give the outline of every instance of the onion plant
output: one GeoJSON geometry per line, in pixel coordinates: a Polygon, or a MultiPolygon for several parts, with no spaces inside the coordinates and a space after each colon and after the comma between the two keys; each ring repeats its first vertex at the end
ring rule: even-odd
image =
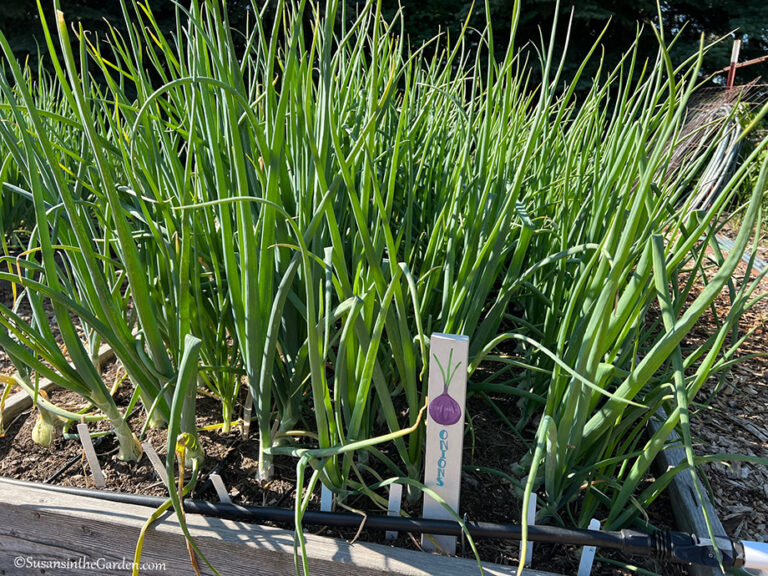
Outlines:
{"type": "MultiPolygon", "coordinates": [[[[613,73],[622,75],[609,123],[593,113],[609,98],[611,85],[595,86],[589,98],[563,134],[565,168],[550,194],[568,199],[550,226],[561,247],[594,245],[583,258],[560,261],[555,269],[540,269],[527,298],[548,303],[545,316],[534,319],[535,304],[524,304],[523,330],[557,355],[558,363],[530,348],[527,354],[542,371],[528,373],[531,388],[547,396],[540,432],[546,439],[546,471],[543,478],[547,495],[547,510],[571,513],[569,520],[585,526],[600,505],[609,508],[608,525],[623,524],[637,513],[637,497],[645,507],[659,494],[660,484],[639,495],[635,492],[647,474],[654,455],[664,448],[671,431],[680,423],[691,466],[695,464],[688,427],[688,405],[709,375],[728,366],[733,351],[722,347],[737,328],[739,317],[751,304],[748,298],[755,285],[747,282],[735,290],[731,277],[758,219],[762,181],[755,189],[736,244],[711,278],[705,274],[706,254],[713,244],[717,224],[756,156],[750,156],[710,207],[688,218],[686,198],[719,140],[721,131],[710,130],[705,142],[679,156],[686,147],[686,103],[697,84],[699,55],[677,68],[673,67],[661,41],[658,61],[648,74],[633,80],[631,59],[613,73]],[[690,351],[680,348],[684,338],[720,292],[731,284],[732,309],[708,341],[690,351]],[[660,430],[645,444],[641,431],[662,405],[670,415],[660,430]],[[690,305],[687,301],[697,278],[707,286],[690,305]],[[650,305],[657,300],[663,318],[654,321],[650,305]]],[[[743,339],[735,337],[730,345],[736,347],[743,339]]],[[[520,332],[496,338],[519,337],[520,332]]]]}
{"type": "MultiPolygon", "coordinates": [[[[22,245],[30,227],[34,224],[34,214],[30,197],[7,190],[5,194],[0,195],[0,231],[2,231],[2,252],[4,256],[9,256],[10,250],[18,250],[22,245]]],[[[61,99],[61,90],[41,65],[39,57],[38,72],[34,77],[30,66],[26,62],[23,68],[24,81],[25,85],[34,85],[35,99],[39,106],[49,112],[61,114],[63,106],[61,99]]],[[[19,167],[15,160],[14,155],[3,145],[0,160],[0,182],[12,185],[18,184],[19,178],[19,167]]],[[[0,94],[0,108],[9,109],[4,97],[0,94]]],[[[63,136],[67,131],[62,125],[63,136]]],[[[21,138],[20,134],[16,133],[17,140],[21,138]]]]}
{"type": "MultiPolygon", "coordinates": [[[[33,197],[37,225],[24,259],[17,259],[18,279],[34,312],[30,323],[8,310],[3,314],[3,346],[21,370],[20,384],[29,368],[86,397],[111,420],[119,438],[122,459],[137,459],[141,450],[99,375],[85,346],[86,342],[93,353],[101,341],[109,344],[127,371],[153,423],[166,422],[175,374],[168,344],[179,343],[174,352],[182,353],[181,342],[161,333],[158,312],[144,264],[144,231],[132,228],[128,217],[134,217],[121,200],[117,179],[123,180],[121,147],[122,135],[112,139],[105,129],[108,119],[86,74],[85,44],[80,42],[80,67],[76,64],[66,24],[60,12],[57,27],[63,61],[56,54],[53,37],[40,10],[56,76],[69,111],[66,125],[75,132],[68,148],[59,144],[61,136],[49,120],[59,121],[61,117],[39,109],[4,38],[0,41],[8,59],[17,91],[12,90],[7,80],[0,85],[8,102],[9,118],[19,129],[21,142],[4,123],[0,134],[20,168],[24,187],[4,186],[33,197]],[[50,301],[64,350],[55,338],[44,312],[43,299],[50,301]],[[77,332],[73,317],[82,323],[87,342],[77,332]]],[[[182,328],[189,323],[188,273],[189,243],[182,241],[176,267],[176,288],[181,297],[164,305],[182,313],[175,320],[182,328]]],[[[13,274],[4,274],[4,280],[17,281],[13,274]]]]}

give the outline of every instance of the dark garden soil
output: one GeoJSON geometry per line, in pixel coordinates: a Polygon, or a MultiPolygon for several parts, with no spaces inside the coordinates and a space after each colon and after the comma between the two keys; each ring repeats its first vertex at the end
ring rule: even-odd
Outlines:
{"type": "MultiPolygon", "coordinates": [[[[202,431],[199,436],[206,455],[201,477],[193,498],[217,501],[216,493],[208,479],[210,472],[217,472],[222,478],[234,503],[245,505],[293,507],[295,499],[295,461],[288,458],[277,458],[275,462],[275,479],[267,482],[256,481],[257,457],[256,441],[243,439],[237,430],[226,436],[217,431],[202,431]]],[[[0,439],[0,476],[84,488],[93,488],[91,477],[78,441],[58,437],[50,448],[42,448],[30,439],[37,414],[29,410],[6,427],[6,435],[0,439]]],[[[464,457],[465,463],[504,471],[509,469],[523,454],[522,444],[496,414],[475,397],[468,402],[468,413],[473,421],[474,443],[468,438],[464,457]]],[[[462,480],[462,512],[468,519],[488,522],[517,523],[520,516],[519,497],[508,482],[492,473],[466,471],[462,480]]],[[[136,464],[115,459],[117,445],[113,435],[99,440],[96,449],[106,480],[106,490],[165,497],[168,493],[145,456],[136,464]]],[[[535,544],[533,567],[562,574],[575,574],[581,550],[573,547],[535,544]]],[[[516,566],[519,544],[511,541],[481,539],[476,542],[482,560],[516,566]]],[[[381,532],[314,528],[306,531],[344,539],[384,543],[381,532]]],[[[217,401],[201,395],[198,399],[199,426],[207,426],[221,421],[217,401]]],[[[57,389],[51,393],[51,400],[70,411],[86,407],[76,394],[57,389]]],[[[658,573],[683,574],[676,567],[663,571],[661,566],[644,558],[629,558],[607,553],[608,558],[640,566],[658,573]]],[[[163,460],[167,454],[165,430],[148,430],[142,440],[151,442],[163,460]]],[[[668,502],[660,501],[650,512],[652,522],[658,526],[670,527],[668,502]]],[[[598,560],[593,574],[628,574],[633,573],[598,560]]],[[[418,537],[402,534],[392,545],[418,550],[418,537]]],[[[372,509],[366,497],[349,500],[348,506],[370,513],[382,513],[372,509]]],[[[119,376],[117,363],[112,362],[105,369],[105,383],[119,376]]],[[[137,415],[129,421],[135,432],[140,434],[142,421],[137,415]]],[[[405,510],[412,515],[420,515],[420,505],[406,506],[405,510]]],[[[312,498],[311,508],[319,509],[319,491],[312,498]]],[[[127,402],[127,394],[117,393],[118,405],[127,402]]],[[[109,428],[104,422],[90,427],[95,431],[109,428]]],[[[471,548],[466,544],[462,555],[472,558],[471,548]]],[[[502,409],[514,409],[499,398],[502,409]]]]}
{"type": "MultiPolygon", "coordinates": [[[[737,364],[724,381],[712,380],[697,398],[693,422],[696,449],[699,454],[736,453],[768,458],[768,359],[759,355],[737,364]]],[[[470,469],[474,466],[509,472],[525,453],[525,445],[480,397],[471,397],[466,408],[473,426],[466,438],[464,461],[469,467],[462,477],[462,512],[470,520],[516,524],[520,517],[519,494],[509,481],[495,474],[470,469]]],[[[212,472],[220,474],[236,504],[292,507],[295,499],[295,461],[289,458],[275,459],[275,479],[267,482],[256,481],[257,443],[243,438],[237,428],[226,436],[215,430],[199,433],[206,456],[200,481],[193,497],[216,501],[216,494],[207,476],[212,472]]],[[[28,411],[11,423],[5,422],[6,435],[0,439],[0,476],[79,487],[93,487],[78,441],[58,437],[49,449],[32,443],[31,433],[37,413],[28,411]]],[[[720,517],[732,537],[763,541],[767,540],[766,520],[768,516],[768,466],[757,464],[707,465],[706,473],[720,517]]],[[[124,463],[115,458],[117,447],[114,436],[105,436],[96,446],[109,490],[163,496],[167,492],[145,456],[137,463],[124,463]]],[[[536,544],[532,567],[564,574],[575,574],[579,562],[579,548],[536,544]]],[[[612,560],[662,574],[683,574],[681,567],[665,566],[644,558],[631,558],[599,550],[593,574],[634,574],[638,572],[612,564],[612,560]]],[[[765,331],[768,320],[768,303],[762,302],[746,315],[741,330],[756,329],[739,354],[743,356],[768,353],[765,331]]],[[[479,540],[477,544],[482,560],[511,565],[517,564],[518,544],[511,541],[479,540]]],[[[205,427],[222,421],[218,401],[201,395],[198,400],[198,426],[205,427]]],[[[321,528],[307,531],[353,540],[384,542],[382,533],[371,531],[343,531],[321,528]]],[[[649,519],[655,526],[673,528],[669,502],[663,496],[649,510],[649,519]]],[[[51,400],[73,412],[85,407],[80,397],[64,390],[52,391],[51,400]]],[[[166,454],[166,431],[149,429],[141,440],[151,442],[163,459],[166,454]]],[[[104,367],[104,381],[109,386],[124,376],[118,363],[112,362],[104,367]]],[[[710,313],[691,337],[691,343],[710,334],[714,317],[710,313]]],[[[517,411],[514,400],[498,396],[492,399],[511,418],[517,411]]],[[[350,499],[348,506],[376,514],[367,498],[350,499]]],[[[126,406],[129,399],[128,385],[121,384],[116,393],[117,405],[126,406]]],[[[419,539],[401,534],[395,545],[415,549],[419,539]]],[[[137,412],[128,420],[138,436],[142,431],[143,418],[137,412]]],[[[14,372],[7,358],[0,349],[0,374],[14,372]]],[[[8,285],[0,285],[1,300],[8,304],[12,297],[8,285]]],[[[727,298],[722,298],[715,304],[719,314],[728,307],[727,298]]],[[[409,514],[420,515],[420,506],[404,506],[409,514]]],[[[108,429],[107,423],[98,423],[91,430],[108,429]]],[[[319,493],[313,496],[312,507],[319,507],[319,493]]],[[[467,545],[462,555],[473,556],[467,545]]],[[[768,281],[760,289],[768,293],[768,281]]]]}

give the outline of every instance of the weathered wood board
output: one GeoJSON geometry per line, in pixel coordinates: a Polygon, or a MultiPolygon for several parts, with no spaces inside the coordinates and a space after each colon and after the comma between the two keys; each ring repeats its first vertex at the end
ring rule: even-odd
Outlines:
{"type": "MultiPolygon", "coordinates": [[[[92,498],[54,493],[35,487],[21,487],[0,479],[0,508],[2,515],[0,526],[0,575],[29,576],[44,573],[60,576],[83,576],[107,573],[111,576],[128,575],[139,530],[151,512],[151,508],[103,501],[92,498]]],[[[189,515],[187,519],[190,530],[201,550],[221,573],[230,576],[295,576],[292,532],[280,529],[199,516],[189,515]]],[[[406,576],[467,576],[481,573],[473,560],[446,557],[380,545],[363,543],[352,544],[324,537],[308,535],[309,566],[312,576],[382,576],[386,574],[398,574],[406,576]]],[[[168,513],[147,533],[142,556],[142,576],[187,576],[193,573],[183,536],[174,515],[168,513]]],[[[485,575],[506,576],[516,573],[514,567],[484,564],[485,575]]],[[[525,576],[555,576],[538,570],[525,570],[525,576]]],[[[201,574],[212,575],[211,571],[201,562],[201,574]]]]}
{"type": "MultiPolygon", "coordinates": [[[[702,508],[706,509],[712,525],[714,536],[719,537],[727,537],[726,532],[709,497],[706,490],[697,479],[699,491],[703,496],[703,501],[698,498],[693,478],[686,470],[675,476],[668,489],[676,526],[678,530],[698,535],[703,538],[708,538],[708,531],[704,514],[702,508]]],[[[681,447],[673,447],[662,451],[656,458],[655,465],[661,473],[678,465],[686,460],[685,450],[681,447]]],[[[724,574],[721,570],[698,566],[692,566],[688,569],[691,576],[719,576],[724,574]]],[[[652,418],[650,422],[651,431],[655,433],[660,426],[659,421],[652,418]]],[[[673,443],[680,440],[675,432],[668,440],[673,443]]],[[[667,419],[665,415],[660,414],[661,420],[667,419]]]]}

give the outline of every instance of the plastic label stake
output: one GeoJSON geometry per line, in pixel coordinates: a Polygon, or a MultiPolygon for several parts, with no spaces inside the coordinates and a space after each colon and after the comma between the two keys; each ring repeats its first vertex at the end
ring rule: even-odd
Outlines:
{"type": "MultiPolygon", "coordinates": [[[[399,517],[400,515],[402,495],[402,484],[391,484],[389,487],[388,512],[387,516],[399,517]]],[[[396,540],[398,536],[398,531],[386,531],[385,536],[385,540],[396,540]]]]}
{"type": "Polygon", "coordinates": [[[332,491],[327,487],[323,484],[321,484],[321,495],[320,510],[323,512],[331,512],[333,508],[334,495],[332,491]]]}
{"type": "Polygon", "coordinates": [[[216,473],[211,473],[209,477],[214,488],[221,503],[228,504],[232,504],[231,498],[229,497],[228,492],[220,475],[216,473]]]}
{"type": "MultiPolygon", "coordinates": [[[[585,546],[582,550],[577,576],[589,576],[592,570],[594,560],[596,551],[596,546],[585,546]]],[[[600,530],[601,524],[599,520],[592,518],[588,527],[591,530],[600,530]]]]}
{"type": "MultiPolygon", "coordinates": [[[[533,527],[536,523],[537,497],[537,493],[531,492],[529,499],[529,504],[527,516],[527,524],[533,527]]],[[[531,567],[533,556],[533,549],[534,543],[529,540],[526,547],[526,555],[524,565],[526,567],[531,567]]]]}
{"type": "MultiPolygon", "coordinates": [[[[459,511],[466,390],[469,340],[468,336],[435,333],[431,335],[428,390],[429,402],[426,428],[425,485],[436,493],[455,513],[459,511]]],[[[422,549],[453,555],[456,549],[456,536],[422,535],[422,549]]],[[[455,516],[450,513],[436,500],[425,493],[423,511],[424,518],[455,520],[455,516]]]]}
{"type": "Polygon", "coordinates": [[[168,479],[165,466],[159,456],[150,442],[144,442],[142,445],[144,451],[151,463],[155,472],[167,488],[168,485],[168,479]]]}
{"type": "Polygon", "coordinates": [[[102,488],[106,487],[105,479],[96,454],[88,428],[87,424],[81,423],[77,425],[78,434],[86,456],[92,474],[95,487],[102,488]]]}

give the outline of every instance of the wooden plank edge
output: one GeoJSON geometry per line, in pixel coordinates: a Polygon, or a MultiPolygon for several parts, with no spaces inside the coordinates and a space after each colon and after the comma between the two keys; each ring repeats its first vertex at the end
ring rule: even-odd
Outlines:
{"type": "MultiPolygon", "coordinates": [[[[675,475],[668,488],[674,517],[677,528],[682,531],[694,534],[702,538],[710,539],[703,510],[706,510],[712,526],[714,537],[728,537],[709,494],[697,477],[695,485],[691,474],[686,470],[675,475]],[[704,501],[698,497],[696,489],[697,484],[704,501]]],[[[656,457],[655,466],[660,474],[688,460],[684,448],[680,447],[673,447],[662,450],[656,457]]],[[[711,568],[699,566],[690,566],[687,571],[693,576],[720,576],[724,574],[719,568],[711,568]]],[[[657,418],[651,418],[650,423],[651,432],[655,433],[666,418],[665,412],[660,408],[657,418]]],[[[668,439],[668,443],[676,443],[682,441],[674,430],[668,439]]]]}
{"type": "MultiPolygon", "coordinates": [[[[7,400],[2,410],[2,420],[6,427],[20,414],[32,406],[32,397],[22,390],[10,396],[7,400]]],[[[99,350],[97,360],[99,368],[114,357],[114,352],[111,347],[105,344],[99,350]]],[[[46,378],[40,378],[38,385],[40,390],[49,391],[58,388],[58,385],[46,378]]],[[[15,376],[19,375],[16,372],[15,376]]]]}
{"type": "MultiPolygon", "coordinates": [[[[5,482],[0,477],[0,505],[4,519],[0,526],[0,567],[14,567],[13,575],[39,574],[39,562],[57,562],[55,574],[59,576],[81,576],[88,573],[82,566],[89,561],[95,566],[111,563],[109,575],[120,576],[131,573],[120,566],[131,563],[140,528],[151,513],[151,508],[103,501],[94,498],[59,494],[34,487],[22,487],[5,482]],[[38,561],[38,570],[23,571],[27,565],[33,566],[38,561]],[[66,562],[74,564],[75,568],[67,569],[66,562]]],[[[187,515],[188,526],[199,547],[220,572],[229,576],[295,576],[293,531],[193,515],[187,515]]],[[[381,576],[388,574],[407,576],[465,576],[481,573],[475,560],[440,556],[376,544],[347,542],[309,534],[306,539],[311,576],[381,576]]],[[[140,574],[148,576],[187,576],[192,570],[181,530],[173,514],[167,514],[147,533],[142,556],[143,568],[140,574]]],[[[516,573],[516,567],[483,563],[484,573],[490,576],[509,576],[516,573]]],[[[542,571],[525,569],[524,576],[558,576],[542,571]]],[[[201,573],[208,575],[213,573],[201,562],[201,573]]]]}

